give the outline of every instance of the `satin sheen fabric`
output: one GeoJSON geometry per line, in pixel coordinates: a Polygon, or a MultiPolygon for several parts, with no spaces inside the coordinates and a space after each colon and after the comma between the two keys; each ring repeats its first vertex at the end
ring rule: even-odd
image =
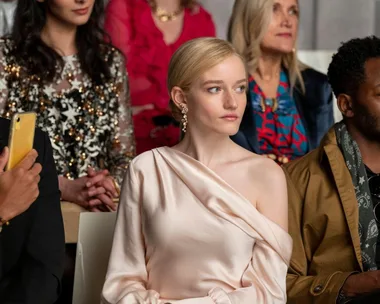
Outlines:
{"type": "Polygon", "coordinates": [[[108,271],[102,293],[103,303],[120,304],[154,304],[158,303],[205,304],[286,303],[286,274],[292,251],[292,239],[282,228],[259,213],[252,203],[237,192],[215,173],[200,162],[183,153],[168,147],[162,147],[144,153],[134,159],[124,180],[108,271]]]}

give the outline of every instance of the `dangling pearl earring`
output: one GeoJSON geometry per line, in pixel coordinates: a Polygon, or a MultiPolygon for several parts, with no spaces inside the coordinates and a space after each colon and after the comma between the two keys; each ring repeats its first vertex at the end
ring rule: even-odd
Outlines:
{"type": "Polygon", "coordinates": [[[182,130],[185,134],[187,130],[188,119],[187,118],[188,108],[185,106],[187,105],[181,104],[181,112],[183,116],[181,120],[182,126],[182,130]]]}

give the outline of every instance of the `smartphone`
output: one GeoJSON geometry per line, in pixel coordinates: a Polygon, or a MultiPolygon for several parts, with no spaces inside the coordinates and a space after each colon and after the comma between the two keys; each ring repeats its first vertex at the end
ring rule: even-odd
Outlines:
{"type": "Polygon", "coordinates": [[[17,113],[13,115],[11,122],[8,145],[9,147],[9,159],[5,170],[9,170],[15,167],[33,148],[34,137],[35,133],[36,117],[36,113],[32,112],[25,112],[23,113],[17,113]]]}

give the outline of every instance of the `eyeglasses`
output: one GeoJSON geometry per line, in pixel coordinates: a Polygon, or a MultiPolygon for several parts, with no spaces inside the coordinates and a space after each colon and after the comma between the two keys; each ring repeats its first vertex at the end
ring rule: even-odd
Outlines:
{"type": "Polygon", "coordinates": [[[372,197],[374,197],[376,201],[373,210],[376,221],[380,223],[380,173],[379,175],[375,175],[369,178],[368,181],[369,187],[372,197]]]}

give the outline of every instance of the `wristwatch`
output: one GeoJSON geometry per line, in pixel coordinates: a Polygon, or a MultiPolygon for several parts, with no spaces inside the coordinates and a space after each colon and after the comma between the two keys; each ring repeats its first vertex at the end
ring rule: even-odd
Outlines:
{"type": "Polygon", "coordinates": [[[336,301],[337,304],[342,304],[349,303],[352,299],[352,297],[348,297],[343,291],[344,290],[340,290],[339,295],[338,293],[338,297],[336,301]]]}

